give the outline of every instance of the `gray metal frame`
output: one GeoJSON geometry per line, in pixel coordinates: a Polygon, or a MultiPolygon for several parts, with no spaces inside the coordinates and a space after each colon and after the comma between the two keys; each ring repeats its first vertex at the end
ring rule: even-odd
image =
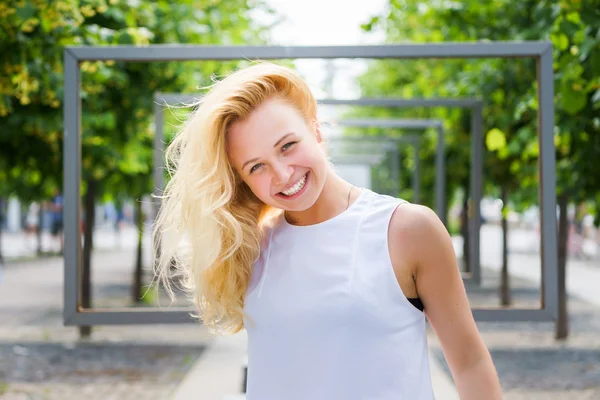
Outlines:
{"type": "MultiPolygon", "coordinates": [[[[385,158],[385,154],[376,154],[372,153],[370,154],[361,154],[343,155],[336,157],[333,161],[334,171],[336,166],[338,167],[349,166],[368,166],[371,173],[374,166],[381,163],[381,161],[385,158]]],[[[393,158],[396,158],[395,154],[393,158]]]]}
{"type": "Polygon", "coordinates": [[[398,183],[397,191],[400,191],[399,183],[400,179],[399,173],[400,159],[400,155],[398,149],[398,143],[409,143],[413,148],[413,152],[415,159],[415,167],[413,171],[412,182],[413,195],[412,202],[417,203],[420,201],[420,191],[421,186],[420,177],[420,167],[421,161],[419,156],[421,136],[412,134],[395,137],[393,136],[345,136],[328,138],[327,141],[356,141],[360,142],[365,141],[377,141],[381,140],[385,141],[396,142],[393,146],[394,156],[393,179],[398,183]]]}
{"type": "Polygon", "coordinates": [[[442,222],[446,225],[445,189],[446,183],[445,152],[445,142],[443,125],[441,120],[435,119],[348,119],[335,122],[340,126],[353,127],[362,127],[397,128],[415,130],[425,130],[431,128],[435,128],[437,132],[436,168],[435,185],[435,211],[442,222]]]}
{"type": "Polygon", "coordinates": [[[379,154],[361,154],[359,155],[345,155],[341,156],[334,161],[334,164],[339,165],[348,165],[359,164],[372,166],[376,165],[381,162],[385,155],[379,154]]]}
{"type": "Polygon", "coordinates": [[[89,60],[140,61],[215,60],[374,58],[379,59],[485,58],[511,58],[515,57],[534,58],[537,64],[539,169],[539,187],[542,276],[542,296],[540,309],[472,309],[475,319],[481,321],[556,321],[558,310],[558,290],[556,206],[556,165],[554,141],[554,81],[552,51],[552,43],[545,41],[530,42],[492,42],[405,44],[345,46],[228,46],[171,45],[129,46],[95,46],[65,47],[64,52],[64,225],[65,238],[64,299],[63,320],[66,325],[133,324],[194,322],[187,309],[134,308],[103,310],[82,308],[80,299],[82,246],[79,237],[80,218],[81,150],[81,134],[80,61],[89,60]]]}
{"type": "MultiPolygon", "coordinates": [[[[392,152],[392,160],[393,164],[392,171],[392,179],[394,183],[394,192],[399,192],[400,186],[400,175],[399,171],[400,159],[400,153],[396,144],[388,139],[381,139],[380,144],[382,141],[384,145],[383,150],[390,151],[392,152]]],[[[347,136],[329,137],[325,140],[328,143],[349,143],[357,141],[347,136]]],[[[328,154],[329,158],[332,159],[334,165],[346,164],[350,164],[353,162],[341,160],[339,157],[334,157],[328,154]]],[[[381,154],[380,162],[384,158],[384,154],[381,154]]],[[[348,160],[356,155],[348,155],[348,160]]],[[[378,163],[373,163],[372,166],[378,163]]]]}
{"type": "Polygon", "coordinates": [[[483,166],[484,146],[483,123],[483,100],[474,98],[457,98],[413,99],[391,98],[361,98],[357,99],[320,99],[318,104],[327,105],[368,106],[392,108],[463,108],[471,111],[471,137],[470,186],[472,205],[468,218],[469,230],[469,263],[471,271],[467,280],[477,285],[481,285],[480,236],[482,222],[480,205],[483,194],[483,166]]]}

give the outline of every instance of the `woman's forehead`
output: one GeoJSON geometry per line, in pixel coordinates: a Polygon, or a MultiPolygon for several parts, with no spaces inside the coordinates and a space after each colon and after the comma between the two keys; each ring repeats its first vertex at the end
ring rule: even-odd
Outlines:
{"type": "Polygon", "coordinates": [[[280,101],[270,101],[262,104],[253,111],[247,119],[233,123],[228,132],[228,142],[233,146],[249,146],[257,141],[264,142],[276,142],[280,136],[291,131],[296,131],[302,128],[305,123],[299,113],[291,106],[280,101]]]}

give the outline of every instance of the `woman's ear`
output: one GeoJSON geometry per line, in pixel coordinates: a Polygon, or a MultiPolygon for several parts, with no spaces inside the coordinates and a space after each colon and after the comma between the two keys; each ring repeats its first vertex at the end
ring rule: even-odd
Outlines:
{"type": "Polygon", "coordinates": [[[313,130],[315,134],[316,138],[316,139],[319,144],[322,143],[323,139],[322,134],[318,120],[314,119],[312,120],[313,130]]]}

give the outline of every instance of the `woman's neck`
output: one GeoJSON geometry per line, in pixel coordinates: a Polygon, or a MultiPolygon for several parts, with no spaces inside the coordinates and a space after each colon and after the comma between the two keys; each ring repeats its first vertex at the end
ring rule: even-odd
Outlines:
{"type": "Polygon", "coordinates": [[[331,170],[329,170],[323,189],[315,203],[309,209],[302,211],[285,211],[285,219],[291,224],[296,225],[312,225],[320,223],[330,219],[338,215],[344,211],[354,202],[360,191],[338,176],[331,170]]]}

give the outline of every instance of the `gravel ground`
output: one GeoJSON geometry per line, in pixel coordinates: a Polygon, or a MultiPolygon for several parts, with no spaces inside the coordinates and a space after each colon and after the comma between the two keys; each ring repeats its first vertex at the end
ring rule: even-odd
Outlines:
{"type": "Polygon", "coordinates": [[[142,345],[130,343],[87,343],[69,344],[47,343],[0,344],[0,375],[5,384],[1,398],[12,399],[80,399],[84,396],[88,398],[143,399],[165,399],[182,379],[191,364],[202,351],[202,347],[154,345],[142,345]]]}
{"type": "MultiPolygon", "coordinates": [[[[600,400],[600,309],[571,296],[569,303],[570,334],[566,340],[557,342],[554,338],[554,323],[502,323],[492,322],[478,323],[481,334],[490,351],[500,378],[505,400],[600,400]]],[[[470,288],[469,297],[473,306],[498,306],[497,281],[490,271],[484,270],[484,286],[480,289],[470,288]]],[[[511,282],[514,304],[519,306],[532,305],[539,306],[539,289],[526,282],[513,278],[511,282]]],[[[438,341],[431,333],[430,341],[434,355],[441,361],[449,375],[438,341]]]]}
{"type": "MultiPolygon", "coordinates": [[[[20,302],[6,312],[22,314],[20,318],[10,318],[11,323],[3,325],[0,319],[0,400],[44,400],[167,399],[190,366],[210,343],[210,338],[205,328],[198,325],[118,326],[95,327],[91,339],[84,341],[79,340],[76,328],[62,326],[61,308],[55,305],[45,307],[39,312],[23,312],[20,302]]],[[[478,323],[479,328],[495,362],[507,400],[600,400],[600,308],[571,297],[569,304],[570,320],[570,334],[567,340],[559,342],[554,340],[554,325],[550,323],[478,323]]],[[[498,306],[497,273],[483,269],[484,283],[481,288],[469,287],[469,298],[473,306],[498,306]]],[[[107,297],[98,296],[96,306],[122,306],[128,297],[128,286],[114,280],[103,281],[103,292],[107,297]]],[[[524,281],[512,277],[511,286],[515,306],[539,306],[539,289],[524,281]]],[[[430,332],[430,344],[432,351],[445,365],[439,344],[434,335],[430,332]]]]}
{"type": "Polygon", "coordinates": [[[66,400],[87,398],[85,400],[108,399],[168,399],[170,394],[181,381],[188,370],[210,342],[210,337],[200,325],[173,326],[165,325],[149,326],[95,327],[91,339],[83,341],[78,339],[76,328],[57,325],[43,326],[0,327],[0,399],[5,400],[66,400]]]}
{"type": "MultiPolygon", "coordinates": [[[[17,303],[12,307],[7,307],[5,313],[12,317],[7,320],[0,320],[0,400],[89,400],[168,399],[189,369],[209,344],[211,339],[205,328],[198,324],[175,325],[109,326],[95,326],[90,339],[80,340],[77,327],[65,327],[62,323],[62,309],[54,303],[46,307],[32,303],[24,306],[17,303]]],[[[96,291],[95,307],[120,307],[129,305],[129,285],[111,281],[103,283],[96,291]]]]}

